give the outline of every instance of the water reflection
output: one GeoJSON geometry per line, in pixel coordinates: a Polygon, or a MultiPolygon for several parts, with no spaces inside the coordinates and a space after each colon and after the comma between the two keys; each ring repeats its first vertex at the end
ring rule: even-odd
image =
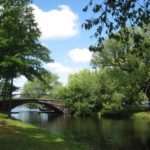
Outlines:
{"type": "Polygon", "coordinates": [[[13,114],[12,116],[22,120],[22,121],[37,125],[47,130],[56,134],[60,134],[73,141],[73,142],[81,144],[86,146],[88,150],[143,150],[150,150],[150,122],[146,121],[121,120],[110,120],[106,119],[90,118],[79,118],[62,116],[58,116],[50,114],[49,115],[45,113],[33,112],[27,111],[29,112],[21,112],[18,114],[13,114]]]}

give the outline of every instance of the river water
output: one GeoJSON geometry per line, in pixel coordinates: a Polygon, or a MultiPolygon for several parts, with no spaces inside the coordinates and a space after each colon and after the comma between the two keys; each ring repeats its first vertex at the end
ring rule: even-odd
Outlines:
{"type": "Polygon", "coordinates": [[[70,140],[71,140],[76,143],[85,145],[87,148],[87,150],[150,150],[150,121],[134,120],[113,120],[109,119],[89,118],[79,118],[60,115],[60,116],[52,114],[42,113],[38,112],[38,110],[30,110],[23,106],[16,108],[11,112],[15,111],[13,112],[19,111],[19,113],[12,114],[12,117],[14,117],[28,123],[38,126],[47,130],[55,134],[58,134],[64,136],[70,140]]]}

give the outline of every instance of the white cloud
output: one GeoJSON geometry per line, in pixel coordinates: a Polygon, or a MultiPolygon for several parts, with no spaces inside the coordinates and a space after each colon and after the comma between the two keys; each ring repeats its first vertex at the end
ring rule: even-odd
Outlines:
{"type": "Polygon", "coordinates": [[[23,85],[27,82],[27,78],[23,76],[18,77],[20,78],[15,78],[14,81],[14,85],[16,85],[18,87],[23,87],[23,85]]]}
{"type": "Polygon", "coordinates": [[[68,80],[69,73],[70,74],[76,73],[82,69],[84,68],[71,68],[62,64],[58,62],[53,62],[55,63],[49,63],[44,65],[44,68],[52,72],[57,74],[59,77],[59,81],[63,83],[65,86],[67,84],[68,80]]]}
{"type": "Polygon", "coordinates": [[[84,48],[82,49],[76,48],[71,50],[70,50],[68,54],[71,59],[75,62],[77,63],[86,62],[90,62],[90,61],[92,57],[92,51],[91,53],[88,49],[84,48]]]}
{"type": "Polygon", "coordinates": [[[53,63],[49,63],[45,65],[44,64],[44,68],[45,68],[49,70],[49,69],[53,69],[56,73],[71,73],[72,71],[72,69],[61,64],[62,63],[55,62],[53,63]]]}
{"type": "Polygon", "coordinates": [[[28,81],[26,77],[22,76],[18,77],[20,78],[15,78],[14,81],[14,85],[18,87],[19,89],[16,91],[12,93],[14,94],[20,94],[21,91],[23,87],[27,82],[28,81]]]}
{"type": "Polygon", "coordinates": [[[65,5],[60,5],[57,9],[53,9],[48,11],[44,11],[40,9],[40,8],[35,5],[32,5],[32,6],[34,10],[33,12],[35,16],[35,18],[42,33],[42,39],[60,39],[72,37],[78,34],[78,24],[77,26],[78,17],[70,8],[69,6],[65,5]]]}

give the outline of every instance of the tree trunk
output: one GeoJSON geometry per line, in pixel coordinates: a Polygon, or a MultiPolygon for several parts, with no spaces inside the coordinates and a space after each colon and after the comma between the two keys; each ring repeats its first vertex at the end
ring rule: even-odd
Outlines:
{"type": "Polygon", "coordinates": [[[150,88],[148,88],[146,95],[148,98],[149,104],[150,106],[150,88]]]}
{"type": "Polygon", "coordinates": [[[5,111],[5,105],[6,97],[8,93],[7,92],[8,82],[8,78],[6,78],[5,81],[4,85],[5,83],[4,87],[3,92],[2,98],[3,96],[3,106],[2,110],[5,111]]]}
{"type": "Polygon", "coordinates": [[[10,98],[9,103],[9,108],[8,117],[11,117],[11,113],[12,103],[12,99],[13,85],[13,78],[11,78],[10,83],[10,89],[9,100],[10,98]]]}
{"type": "Polygon", "coordinates": [[[150,106],[150,82],[149,82],[145,90],[146,95],[148,98],[149,104],[150,106]]]}

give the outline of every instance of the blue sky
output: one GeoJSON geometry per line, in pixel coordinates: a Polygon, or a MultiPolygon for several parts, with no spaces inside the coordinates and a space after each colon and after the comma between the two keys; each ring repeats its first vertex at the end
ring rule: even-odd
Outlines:
{"type": "MultiPolygon", "coordinates": [[[[82,69],[85,68],[91,68],[90,63],[91,54],[88,49],[89,46],[96,43],[96,39],[92,38],[90,38],[93,32],[89,31],[85,31],[81,26],[84,21],[88,18],[91,17],[91,13],[83,13],[82,9],[88,2],[88,0],[33,0],[33,2],[32,6],[34,9],[33,13],[34,13],[36,21],[41,31],[42,35],[40,39],[41,43],[50,49],[52,59],[54,59],[54,63],[49,63],[44,65],[44,67],[53,73],[56,73],[60,78],[59,80],[65,85],[67,82],[67,78],[69,74],[77,72],[82,69]]],[[[26,81],[27,80],[23,77],[19,78],[20,79],[15,80],[15,84],[21,87],[26,81]]]]}

